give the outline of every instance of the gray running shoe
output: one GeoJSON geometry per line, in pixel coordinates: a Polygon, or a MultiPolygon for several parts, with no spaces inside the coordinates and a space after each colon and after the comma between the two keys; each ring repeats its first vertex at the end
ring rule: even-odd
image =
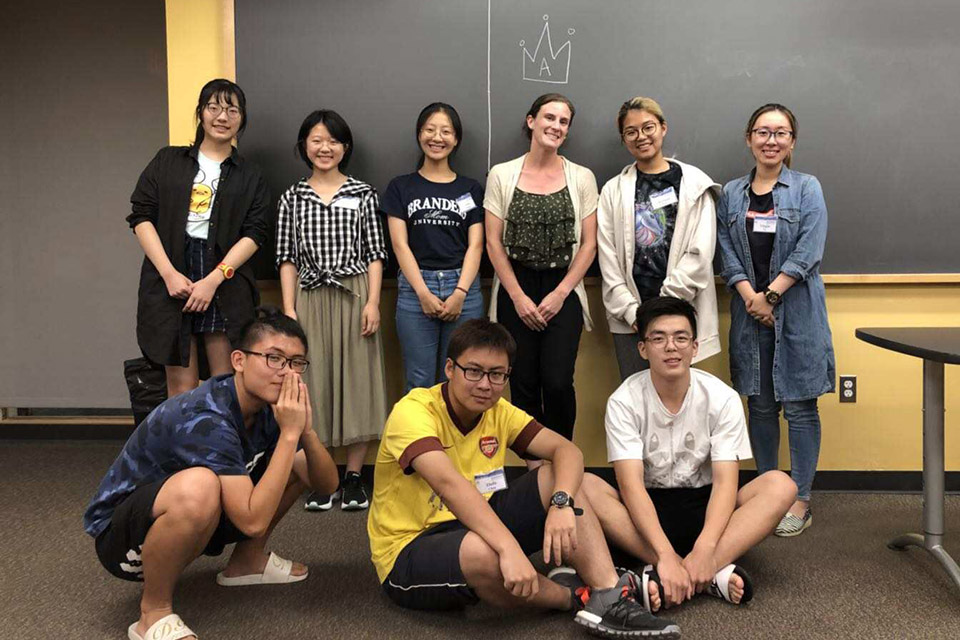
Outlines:
{"type": "Polygon", "coordinates": [[[577,623],[587,628],[588,632],[602,637],[617,638],[634,638],[679,639],[681,635],[679,626],[671,620],[659,618],[648,612],[642,603],[638,603],[636,599],[638,584],[636,576],[633,572],[626,572],[612,590],[593,590],[584,609],[578,612],[575,619],[577,623]]]}

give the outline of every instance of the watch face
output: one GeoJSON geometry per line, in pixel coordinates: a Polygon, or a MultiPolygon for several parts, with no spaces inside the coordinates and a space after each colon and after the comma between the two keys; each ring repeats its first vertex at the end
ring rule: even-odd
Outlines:
{"type": "Polygon", "coordinates": [[[569,495],[566,493],[561,491],[554,494],[551,499],[551,503],[556,506],[564,506],[568,504],[569,500],[569,495]]]}

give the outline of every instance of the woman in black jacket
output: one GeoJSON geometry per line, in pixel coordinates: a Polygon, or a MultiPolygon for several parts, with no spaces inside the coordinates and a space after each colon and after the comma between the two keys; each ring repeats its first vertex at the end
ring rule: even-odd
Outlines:
{"type": "Polygon", "coordinates": [[[195,141],[190,147],[166,147],[160,150],[143,172],[131,197],[132,212],[127,219],[146,255],[141,269],[136,338],[145,357],[166,367],[168,397],[196,387],[199,378],[197,360],[198,338],[203,342],[212,376],[233,372],[230,362],[231,342],[235,342],[243,325],[252,318],[259,299],[252,268],[246,263],[267,237],[268,192],[258,167],[243,159],[231,143],[246,127],[245,95],[239,86],[229,80],[219,79],[208,82],[201,90],[196,110],[197,126],[195,141]]]}

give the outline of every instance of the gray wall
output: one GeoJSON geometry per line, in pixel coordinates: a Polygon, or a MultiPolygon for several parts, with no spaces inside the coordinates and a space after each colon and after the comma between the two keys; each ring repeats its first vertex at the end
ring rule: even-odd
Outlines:
{"type": "Polygon", "coordinates": [[[94,3],[59,2],[5,4],[0,31],[0,132],[3,145],[0,160],[0,406],[59,407],[129,407],[122,371],[122,360],[140,355],[134,335],[137,282],[142,253],[123,219],[129,211],[129,197],[140,171],[168,138],[164,3],[160,0],[129,2],[106,0],[94,3]]]}
{"type": "MultiPolygon", "coordinates": [[[[453,103],[462,115],[467,133],[457,167],[463,173],[482,179],[487,168],[487,12],[490,7],[490,153],[494,163],[520,155],[527,146],[520,132],[524,114],[537,94],[558,90],[573,99],[578,111],[564,154],[594,170],[601,184],[632,159],[619,145],[613,119],[622,100],[637,94],[653,96],[663,104],[670,128],[664,150],[704,169],[721,183],[748,171],[752,161],[741,136],[748,116],[758,105],[774,100],[792,107],[800,121],[794,168],[820,177],[831,216],[824,271],[831,273],[956,272],[954,172],[960,129],[954,125],[960,63],[960,4],[949,0],[919,0],[910,4],[891,0],[729,1],[691,0],[671,3],[622,0],[368,0],[350,3],[283,0],[268,3],[236,0],[238,79],[248,94],[252,122],[242,150],[262,164],[276,196],[307,170],[291,153],[299,123],[310,110],[324,105],[342,112],[353,128],[357,144],[350,172],[382,189],[393,175],[412,171],[417,153],[412,131],[419,108],[436,99],[453,103]],[[569,73],[565,85],[524,80],[522,40],[532,53],[544,26],[548,14],[554,50],[570,40],[569,73]]],[[[553,80],[564,62],[550,62],[553,80]]]]}

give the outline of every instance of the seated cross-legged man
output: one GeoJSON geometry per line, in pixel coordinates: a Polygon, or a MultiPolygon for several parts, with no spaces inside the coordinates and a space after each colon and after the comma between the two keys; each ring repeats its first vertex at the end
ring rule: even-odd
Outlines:
{"type": "MultiPolygon", "coordinates": [[[[605,421],[608,457],[613,464],[620,492],[596,476],[586,477],[583,487],[611,544],[648,565],[642,570],[641,593],[650,593],[649,585],[660,585],[666,606],[676,605],[703,591],[735,603],[746,603],[752,596],[752,583],[746,571],[732,563],[770,534],[793,502],[797,486],[781,471],[769,471],[738,489],[739,461],[752,457],[741,400],[736,392],[716,377],[690,366],[697,349],[695,311],[688,301],[661,296],[642,303],[637,318],[640,355],[649,362],[649,370],[629,376],[608,400],[605,421]]],[[[658,603],[646,602],[653,611],[658,603]]]]}
{"type": "Polygon", "coordinates": [[[482,601],[498,607],[526,606],[572,612],[577,622],[597,634],[613,637],[679,638],[679,627],[646,611],[636,590],[638,579],[632,572],[617,575],[594,510],[582,492],[583,461],[580,449],[501,398],[517,346],[503,326],[478,318],[463,323],[451,336],[445,370],[448,382],[426,389],[414,389],[396,404],[387,421],[376,460],[373,504],[368,522],[372,558],[384,591],[393,602],[407,608],[426,610],[456,609],[482,601]],[[551,462],[508,483],[504,470],[507,446],[520,456],[533,456],[551,462]],[[542,549],[546,565],[556,565],[547,577],[537,573],[528,556],[542,549]]]}
{"type": "Polygon", "coordinates": [[[235,374],[213,377],[196,389],[166,400],[138,426],[103,479],[83,518],[86,531],[96,539],[96,550],[101,563],[112,574],[125,580],[144,581],[139,619],[128,628],[128,639],[174,640],[197,637],[171,609],[175,584],[186,566],[201,554],[220,555],[227,544],[237,543],[225,569],[216,578],[224,586],[297,582],[307,577],[307,567],[266,552],[265,545],[272,530],[305,488],[331,493],[339,483],[336,466],[311,427],[310,403],[300,375],[307,368],[307,341],[299,324],[274,310],[261,312],[241,332],[240,347],[231,354],[235,374]]]}

